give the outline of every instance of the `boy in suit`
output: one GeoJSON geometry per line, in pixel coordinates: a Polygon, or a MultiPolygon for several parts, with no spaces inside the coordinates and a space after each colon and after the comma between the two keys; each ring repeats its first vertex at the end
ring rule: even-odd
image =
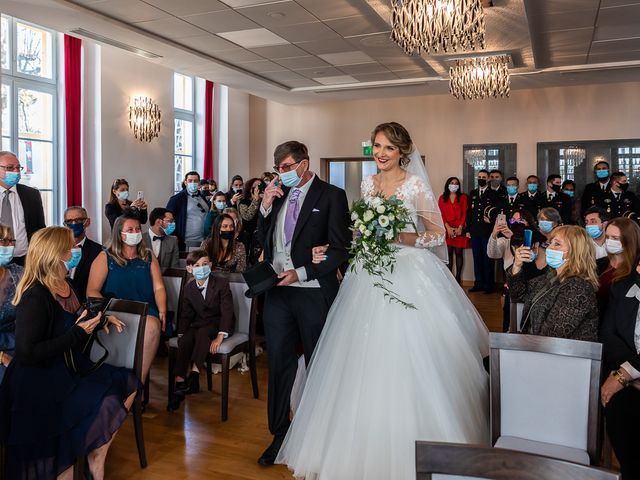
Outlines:
{"type": "Polygon", "coordinates": [[[187,271],[196,279],[188,283],[184,289],[181,302],[181,312],[178,322],[178,351],[175,368],[176,380],[174,396],[169,405],[169,410],[177,410],[185,395],[199,392],[199,374],[205,363],[207,356],[217,352],[224,339],[234,332],[235,324],[232,295],[227,278],[211,274],[211,263],[205,250],[194,250],[187,256],[187,271]]]}

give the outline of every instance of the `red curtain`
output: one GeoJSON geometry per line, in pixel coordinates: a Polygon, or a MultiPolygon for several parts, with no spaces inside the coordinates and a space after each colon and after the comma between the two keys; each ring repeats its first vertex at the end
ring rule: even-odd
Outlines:
{"type": "Polygon", "coordinates": [[[82,205],[81,138],[82,138],[81,125],[81,59],[82,41],[77,38],[65,35],[64,42],[65,86],[65,105],[66,145],[67,193],[67,206],[82,205]]]}
{"type": "Polygon", "coordinates": [[[213,178],[214,174],[213,168],[214,164],[213,155],[213,89],[214,85],[213,82],[207,80],[205,86],[205,124],[204,147],[204,167],[203,178],[208,179],[213,178]]]}

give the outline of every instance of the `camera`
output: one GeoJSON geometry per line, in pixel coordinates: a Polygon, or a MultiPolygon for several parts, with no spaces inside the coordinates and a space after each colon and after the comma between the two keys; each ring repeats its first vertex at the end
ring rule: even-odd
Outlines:
{"type": "MultiPolygon", "coordinates": [[[[108,308],[111,298],[88,297],[83,307],[83,308],[87,310],[87,314],[84,319],[88,320],[96,317],[100,313],[104,313],[108,308]]],[[[104,314],[100,319],[99,324],[95,327],[95,331],[102,329],[107,323],[107,318],[104,314]]]]}

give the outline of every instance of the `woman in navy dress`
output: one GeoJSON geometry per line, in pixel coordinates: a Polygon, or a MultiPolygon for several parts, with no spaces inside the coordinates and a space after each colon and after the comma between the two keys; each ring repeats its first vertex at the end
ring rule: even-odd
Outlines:
{"type": "MultiPolygon", "coordinates": [[[[82,375],[71,373],[64,362],[64,352],[72,350],[78,371],[85,373],[92,362],[80,352],[100,319],[100,315],[88,320],[85,310],[79,315],[81,305],[66,278],[71,262],[71,250],[75,245],[71,231],[64,227],[47,227],[35,233],[30,242],[24,274],[18,285],[13,303],[16,307],[16,342],[15,357],[8,367],[0,392],[0,431],[6,449],[6,478],[47,480],[72,478],[76,458],[87,456],[92,477],[96,480],[104,479],[104,463],[111,441],[125,418],[140,384],[133,371],[104,364],[90,374],[82,375]]],[[[121,332],[124,324],[110,315],[109,321],[121,332]]]]}
{"type": "Polygon", "coordinates": [[[6,368],[9,364],[14,354],[15,346],[15,308],[12,302],[16,289],[17,284],[22,276],[23,271],[23,267],[14,263],[10,263],[13,257],[13,252],[15,244],[11,227],[0,224],[0,385],[3,379],[6,368]]]}

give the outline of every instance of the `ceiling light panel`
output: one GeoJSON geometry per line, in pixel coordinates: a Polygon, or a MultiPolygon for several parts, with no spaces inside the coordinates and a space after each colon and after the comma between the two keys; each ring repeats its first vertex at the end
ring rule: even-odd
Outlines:
{"type": "Polygon", "coordinates": [[[248,30],[260,28],[260,26],[236,12],[232,10],[221,11],[203,14],[184,16],[184,20],[205,30],[212,33],[228,32],[233,31],[248,30]]]}
{"type": "Polygon", "coordinates": [[[238,9],[238,12],[254,21],[262,26],[269,28],[273,27],[315,22],[318,20],[306,10],[293,1],[286,1],[288,2],[260,5],[238,9]]]}
{"type": "Polygon", "coordinates": [[[366,63],[371,63],[375,61],[373,59],[363,52],[359,51],[350,51],[348,52],[334,53],[317,55],[321,58],[331,64],[336,66],[347,65],[361,64],[366,63]]]}
{"type": "Polygon", "coordinates": [[[263,57],[270,59],[278,59],[294,57],[299,57],[308,55],[308,53],[300,48],[296,46],[291,44],[281,45],[274,46],[260,47],[252,49],[253,52],[263,57]]]}
{"type": "Polygon", "coordinates": [[[293,43],[312,41],[342,40],[342,37],[321,22],[284,26],[279,26],[270,27],[271,30],[282,37],[293,43]]]}
{"type": "Polygon", "coordinates": [[[385,67],[379,64],[380,63],[373,63],[366,63],[362,64],[348,65],[340,66],[340,70],[347,74],[352,75],[374,74],[383,73],[389,73],[389,70],[385,67]]]}
{"type": "Polygon", "coordinates": [[[218,35],[232,42],[245,48],[253,48],[267,46],[288,44],[289,42],[283,38],[264,28],[257,28],[248,30],[219,32],[218,35]]]}
{"type": "Polygon", "coordinates": [[[342,75],[338,76],[326,77],[322,77],[314,78],[313,80],[323,85],[335,85],[353,83],[357,83],[357,81],[354,77],[347,75],[342,75]]]}

